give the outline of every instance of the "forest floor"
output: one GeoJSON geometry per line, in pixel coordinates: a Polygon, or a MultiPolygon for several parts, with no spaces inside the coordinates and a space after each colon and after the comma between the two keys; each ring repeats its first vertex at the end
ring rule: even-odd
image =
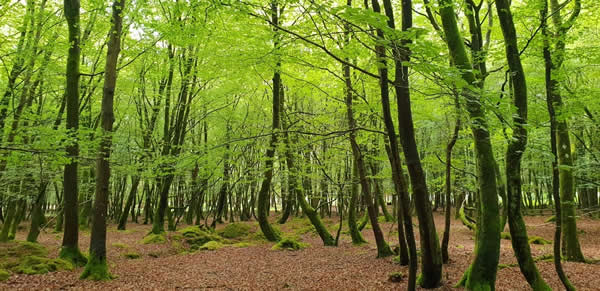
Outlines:
{"type": "MultiPolygon", "coordinates": [[[[273,244],[259,239],[251,233],[242,240],[247,243],[232,244],[216,250],[188,252],[175,238],[174,233],[170,233],[165,243],[145,244],[141,242],[152,226],[129,223],[127,231],[117,231],[115,225],[110,225],[107,240],[109,271],[117,277],[110,281],[98,282],[78,279],[83,268],[67,271],[60,271],[39,275],[14,274],[7,280],[0,283],[0,290],[79,289],[197,289],[238,290],[382,290],[390,289],[404,290],[406,282],[394,283],[387,280],[392,272],[408,273],[407,267],[398,265],[392,258],[377,259],[372,229],[366,228],[361,232],[370,243],[359,246],[352,245],[348,234],[342,234],[339,247],[325,247],[305,219],[296,218],[284,225],[277,225],[285,235],[297,237],[309,246],[297,251],[282,251],[272,250],[273,244]]],[[[450,250],[451,262],[444,266],[443,285],[436,290],[462,289],[453,287],[471,262],[474,245],[474,234],[457,220],[452,219],[450,250]]],[[[529,290],[528,286],[516,263],[510,241],[502,239],[500,263],[509,266],[498,271],[496,290],[529,290]]],[[[565,262],[564,267],[567,274],[578,290],[600,290],[600,265],[565,262]]],[[[588,259],[600,259],[600,221],[582,218],[578,221],[582,251],[588,259]]],[[[546,217],[529,215],[526,219],[529,234],[553,241],[554,223],[545,223],[546,217]]],[[[563,289],[555,272],[552,261],[539,261],[537,265],[542,275],[555,291],[563,289]]],[[[38,241],[49,250],[49,257],[57,256],[61,241],[61,233],[42,232],[38,241]]],[[[383,223],[383,229],[391,246],[398,242],[394,223],[383,223]]],[[[540,245],[532,244],[533,257],[552,255],[552,244],[540,245]]],[[[82,250],[87,250],[89,243],[89,230],[80,232],[80,245],[82,250]]],[[[435,213],[436,228],[440,233],[443,228],[443,213],[435,213]]],[[[325,222],[334,235],[338,224],[336,219],[324,218],[325,222]]],[[[260,233],[256,221],[242,222],[251,227],[250,231],[260,233]]],[[[26,228],[18,231],[17,240],[25,240],[26,228]]]]}

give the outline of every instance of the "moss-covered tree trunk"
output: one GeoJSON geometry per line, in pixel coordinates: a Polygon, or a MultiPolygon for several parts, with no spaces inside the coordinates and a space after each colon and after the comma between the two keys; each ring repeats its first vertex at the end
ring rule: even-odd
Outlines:
{"type": "Polygon", "coordinates": [[[80,4],[79,0],[64,0],[64,14],[67,21],[68,29],[68,37],[70,46],[68,52],[66,70],[66,85],[65,89],[66,107],[66,126],[69,136],[66,152],[71,160],[64,167],[63,192],[64,234],[60,253],[60,257],[70,261],[76,265],[82,265],[86,263],[86,259],[79,250],[78,241],[79,226],[78,221],[78,188],[79,184],[78,175],[78,166],[79,146],[77,142],[77,136],[79,124],[79,84],[80,74],[79,70],[80,58],[80,4]]]}
{"type": "Polygon", "coordinates": [[[31,220],[30,229],[27,236],[26,240],[30,242],[36,242],[40,232],[40,228],[41,224],[43,224],[45,219],[44,214],[43,205],[45,202],[46,192],[47,186],[49,182],[44,180],[41,176],[42,180],[40,183],[37,196],[32,206],[31,220]]]}
{"type": "Polygon", "coordinates": [[[116,86],[117,74],[117,64],[120,51],[124,0],[114,0],[112,7],[112,11],[111,26],[107,49],[107,54],[104,73],[104,79],[103,94],[101,108],[101,127],[102,131],[99,151],[96,163],[96,181],[94,207],[89,253],[89,258],[81,277],[83,279],[103,280],[111,278],[106,261],[107,209],[109,195],[110,179],[110,158],[112,143],[113,124],[115,119],[114,114],[114,98],[116,86]]]}
{"type": "Polygon", "coordinates": [[[141,179],[139,175],[133,175],[132,178],[132,182],[130,190],[125,204],[124,209],[119,218],[118,226],[117,229],[120,230],[124,230],[126,229],[126,225],[129,213],[133,204],[134,207],[134,201],[137,194],[137,190],[141,179]]]}
{"type": "MultiPolygon", "coordinates": [[[[284,179],[281,184],[282,208],[282,214],[278,222],[280,224],[284,224],[288,219],[292,211],[295,199],[295,190],[291,189],[293,184],[296,188],[296,177],[291,177],[291,172],[289,169],[289,165],[286,164],[284,159],[281,159],[282,170],[283,172],[283,165],[286,165],[288,172],[287,170],[286,176],[281,179],[284,179]]],[[[285,118],[282,118],[282,128],[287,131],[287,127],[284,122],[285,118]]],[[[283,100],[281,106],[283,112],[283,100]]]]}
{"type": "Polygon", "coordinates": [[[512,245],[522,273],[530,285],[534,290],[551,290],[540,274],[532,257],[525,223],[521,213],[522,196],[521,165],[522,156],[526,149],[528,132],[526,128],[528,108],[527,103],[527,90],[525,74],[522,65],[517,40],[517,35],[510,7],[509,0],[496,0],[496,7],[505,42],[506,56],[509,68],[513,103],[517,113],[513,113],[513,133],[508,145],[506,155],[507,200],[504,207],[508,207],[508,220],[512,245]]]}
{"type": "MultiPolygon", "coordinates": [[[[413,200],[419,224],[421,252],[421,273],[418,284],[424,288],[434,288],[440,284],[442,273],[442,260],[440,246],[435,227],[429,194],[424,171],[422,167],[416,142],[413,123],[410,93],[409,71],[405,63],[409,63],[411,51],[409,46],[411,39],[398,40],[395,36],[390,36],[395,67],[395,77],[394,86],[396,93],[397,108],[399,129],[399,136],[407,166],[413,192],[413,200]]],[[[402,31],[407,32],[412,29],[412,0],[402,0],[402,31]]],[[[387,24],[389,28],[395,29],[393,6],[390,0],[383,0],[385,13],[388,18],[387,24]]],[[[377,1],[372,1],[374,10],[379,10],[377,1]]],[[[409,280],[409,290],[414,288],[412,280],[409,280]]],[[[416,258],[411,255],[411,260],[416,258]]],[[[399,161],[399,156],[395,159],[399,161]]]]}
{"type": "Polygon", "coordinates": [[[392,255],[393,253],[385,240],[378,221],[375,207],[369,184],[365,163],[363,159],[362,154],[355,138],[351,138],[352,149],[357,166],[357,170],[362,191],[366,201],[367,207],[367,211],[374,235],[378,253],[377,258],[386,257],[392,255]]]}
{"type": "MultiPolygon", "coordinates": [[[[584,262],[585,260],[579,243],[576,218],[577,218],[573,169],[574,165],[572,155],[568,126],[566,120],[557,120],[556,134],[559,174],[559,188],[561,199],[561,203],[562,213],[561,218],[563,227],[562,238],[562,253],[568,261],[573,261],[584,262]]],[[[563,106],[557,93],[553,98],[555,102],[554,106],[560,108],[563,106]]]]}
{"type": "Polygon", "coordinates": [[[15,239],[17,230],[19,225],[24,219],[26,214],[27,206],[27,201],[24,199],[19,199],[16,205],[17,209],[14,218],[11,223],[8,235],[8,239],[10,240],[14,240],[15,239]]]}
{"type": "Polygon", "coordinates": [[[545,77],[546,103],[550,121],[550,139],[551,151],[553,155],[552,164],[552,178],[549,191],[551,192],[554,201],[555,217],[555,229],[553,246],[554,264],[556,272],[564,287],[570,291],[576,290],[566,275],[562,266],[561,257],[561,242],[562,222],[561,201],[559,185],[560,184],[558,162],[558,152],[556,138],[556,133],[557,127],[556,116],[553,103],[553,96],[552,92],[557,83],[552,79],[553,71],[553,64],[550,45],[550,37],[547,22],[547,18],[549,10],[548,0],[543,1],[543,9],[540,11],[541,27],[543,38],[543,55],[545,67],[545,77]]]}
{"type": "Polygon", "coordinates": [[[497,162],[495,162],[496,176],[497,183],[498,189],[498,194],[502,200],[503,207],[502,210],[500,224],[500,228],[502,232],[505,228],[506,224],[508,220],[508,207],[509,209],[505,180],[503,179],[501,171],[497,162]]]}
{"type": "MultiPolygon", "coordinates": [[[[554,133],[556,141],[559,177],[559,189],[561,201],[561,223],[563,228],[562,235],[562,251],[567,260],[583,262],[584,258],[580,247],[577,230],[576,217],[576,208],[573,171],[573,159],[571,149],[571,144],[569,134],[569,129],[566,118],[561,116],[564,106],[560,87],[563,80],[560,74],[565,57],[566,51],[566,37],[567,33],[573,25],[581,10],[581,0],[575,0],[573,4],[573,8],[568,19],[564,22],[561,13],[563,5],[559,4],[557,0],[549,0],[550,8],[550,15],[554,25],[554,34],[549,42],[554,42],[554,47],[548,44],[547,61],[551,67],[551,71],[547,86],[552,101],[552,105],[555,116],[556,131],[554,133]]],[[[548,28],[547,28],[547,36],[551,36],[548,28]]]]}
{"type": "MultiPolygon", "coordinates": [[[[277,144],[278,131],[280,128],[280,101],[279,99],[281,91],[281,74],[280,72],[281,62],[277,61],[274,74],[272,80],[273,105],[272,106],[272,133],[270,142],[266,154],[266,158],[264,175],[260,190],[259,189],[257,200],[257,218],[262,232],[269,241],[278,241],[280,237],[271,226],[268,220],[270,191],[271,183],[273,175],[273,168],[275,152],[275,148],[277,144]]],[[[280,10],[276,0],[271,3],[271,20],[274,26],[279,26],[279,16],[280,10]]],[[[279,38],[278,29],[274,27],[274,49],[278,50],[280,45],[279,38]]]]}
{"type": "Polygon", "coordinates": [[[16,216],[16,200],[12,199],[7,203],[7,210],[6,214],[4,218],[4,223],[1,231],[0,232],[0,242],[5,242],[9,240],[9,234],[12,223],[16,216]]]}
{"type": "MultiPolygon", "coordinates": [[[[323,242],[327,246],[335,246],[335,240],[323,223],[317,211],[307,201],[303,193],[304,193],[302,188],[297,188],[293,191],[296,193],[296,199],[302,209],[303,213],[307,216],[323,242]]],[[[290,145],[289,135],[286,131],[285,135],[286,151],[286,163],[290,172],[290,179],[297,179],[298,175],[294,160],[293,154],[291,150],[290,145]]],[[[292,182],[289,184],[297,185],[297,182],[292,182]]]]}
{"type": "MultiPolygon", "coordinates": [[[[355,157],[353,158],[351,164],[351,177],[350,200],[348,206],[348,222],[349,230],[353,245],[354,244],[362,244],[367,242],[362,235],[357,224],[358,220],[357,213],[359,201],[359,183],[358,170],[355,157]]],[[[346,110],[346,117],[348,125],[351,130],[356,127],[356,122],[354,118],[352,106],[354,101],[354,97],[353,92],[350,66],[348,64],[349,59],[347,57],[342,65],[343,76],[345,84],[344,91],[346,110]]],[[[351,28],[349,23],[344,23],[344,44],[347,45],[350,40],[350,32],[351,28]]],[[[349,137],[350,139],[354,139],[354,141],[350,141],[350,144],[356,143],[356,133],[351,131],[349,137]]],[[[347,6],[352,7],[352,0],[347,0],[347,6]]]]}
{"type": "Polygon", "coordinates": [[[286,133],[284,141],[286,146],[286,152],[284,157],[280,158],[281,165],[285,165],[287,170],[285,179],[285,185],[282,185],[282,214],[277,223],[283,224],[287,221],[292,213],[293,208],[296,203],[298,187],[298,179],[296,169],[291,169],[289,164],[287,162],[287,156],[291,153],[289,135],[287,132],[290,129],[286,119],[285,110],[285,91],[281,87],[280,98],[281,119],[280,117],[281,127],[286,133]]]}
{"type": "MultiPolygon", "coordinates": [[[[352,164],[353,169],[352,172],[352,178],[351,193],[350,202],[348,208],[348,222],[349,230],[353,244],[362,244],[367,242],[362,235],[357,224],[358,222],[357,214],[359,198],[359,191],[360,184],[358,174],[358,170],[355,159],[353,159],[352,164]]],[[[348,69],[348,74],[350,71],[347,65],[348,69]]],[[[347,88],[345,89],[351,91],[347,88]]],[[[346,70],[346,68],[343,69],[346,70]]],[[[349,81],[349,75],[348,78],[349,81]]]]}
{"type": "MultiPolygon", "coordinates": [[[[451,138],[446,147],[445,180],[445,219],[444,230],[441,248],[442,254],[442,260],[444,264],[449,262],[448,246],[450,237],[451,211],[451,195],[452,191],[451,180],[452,155],[452,151],[456,143],[461,125],[460,116],[460,112],[458,109],[459,104],[456,104],[457,107],[456,120],[452,137],[451,138]]],[[[459,207],[455,200],[455,207],[459,207]]]]}
{"type": "MultiPolygon", "coordinates": [[[[167,176],[160,178],[157,188],[158,194],[159,195],[156,208],[154,212],[154,217],[152,222],[153,226],[151,232],[154,234],[158,234],[164,232],[164,221],[165,215],[168,209],[168,194],[175,175],[170,172],[167,176]]],[[[168,169],[168,171],[172,171],[172,169],[168,169]]]]}
{"type": "MultiPolygon", "coordinates": [[[[481,101],[479,89],[471,87],[464,87],[462,93],[466,100],[466,108],[469,114],[471,129],[475,146],[479,196],[479,217],[474,261],[465,274],[465,279],[466,288],[472,290],[494,290],[500,250],[500,225],[496,178],[495,163],[487,122],[481,101]]],[[[441,20],[452,63],[461,71],[463,80],[470,86],[476,86],[476,78],[473,72],[473,67],[465,49],[464,41],[459,31],[454,8],[453,0],[439,0],[441,20]]]]}

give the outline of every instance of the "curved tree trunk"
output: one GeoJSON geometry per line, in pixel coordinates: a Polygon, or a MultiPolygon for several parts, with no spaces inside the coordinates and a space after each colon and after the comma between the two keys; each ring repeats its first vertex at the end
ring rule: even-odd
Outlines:
{"type": "MultiPolygon", "coordinates": [[[[496,177],[493,152],[487,123],[479,93],[473,88],[463,88],[462,94],[466,100],[466,108],[470,117],[470,125],[475,145],[479,195],[479,217],[474,261],[465,274],[464,279],[467,289],[476,290],[494,290],[500,250],[500,225],[496,177]]],[[[473,67],[468,57],[463,40],[459,30],[452,0],[439,0],[440,10],[444,33],[452,62],[462,73],[463,80],[470,86],[474,86],[477,79],[473,72],[473,67]]]]}
{"type": "MultiPolygon", "coordinates": [[[[273,166],[278,133],[280,126],[280,101],[279,99],[281,91],[281,79],[280,70],[281,64],[278,60],[272,80],[273,96],[272,119],[272,133],[270,142],[266,154],[265,171],[263,181],[257,199],[257,218],[261,229],[268,241],[278,241],[280,238],[268,221],[269,207],[269,195],[271,183],[273,175],[273,166]]],[[[280,9],[275,1],[271,3],[271,10],[272,23],[279,26],[279,17],[280,9]]],[[[279,48],[279,39],[276,28],[275,32],[274,45],[275,50],[279,48]]]]}
{"type": "Polygon", "coordinates": [[[553,156],[552,165],[552,174],[551,189],[555,210],[555,230],[553,246],[554,264],[556,272],[564,287],[570,291],[574,291],[575,289],[564,272],[561,261],[561,232],[562,222],[561,201],[559,185],[560,181],[559,176],[558,160],[557,158],[558,154],[556,138],[556,132],[557,128],[556,115],[554,110],[552,90],[556,83],[552,78],[553,63],[550,48],[548,26],[547,28],[548,0],[545,0],[543,8],[540,13],[542,32],[544,37],[543,48],[543,54],[545,66],[545,75],[546,103],[550,120],[550,143],[553,156]]]}
{"type": "Polygon", "coordinates": [[[527,131],[526,127],[528,110],[527,101],[527,91],[526,80],[517,44],[517,37],[509,2],[505,0],[496,0],[496,7],[505,42],[506,52],[506,58],[508,63],[513,91],[513,104],[517,111],[513,116],[513,135],[509,142],[506,155],[507,199],[504,206],[508,208],[508,219],[512,245],[522,273],[530,285],[534,290],[551,290],[540,274],[532,257],[525,223],[520,210],[522,202],[521,160],[527,145],[527,131]]]}
{"type": "Polygon", "coordinates": [[[49,182],[43,180],[43,177],[39,177],[42,179],[39,186],[38,191],[38,195],[32,206],[31,223],[30,229],[26,240],[30,242],[36,242],[40,232],[40,227],[44,222],[44,212],[42,207],[46,200],[46,192],[47,186],[49,182]]]}
{"type": "MultiPolygon", "coordinates": [[[[358,167],[356,164],[356,159],[353,159],[352,166],[353,167],[352,174],[352,178],[351,195],[350,202],[348,208],[348,220],[349,230],[353,244],[362,244],[367,242],[362,235],[357,224],[357,211],[359,199],[359,186],[358,167]]],[[[349,66],[345,66],[344,70],[348,69],[349,74],[349,66]]],[[[351,91],[347,87],[346,90],[351,91]]],[[[349,75],[347,77],[349,81],[349,75]]]]}
{"type": "MultiPolygon", "coordinates": [[[[452,137],[447,145],[446,150],[445,184],[445,221],[444,230],[441,249],[442,251],[442,259],[443,263],[448,263],[449,259],[448,251],[448,247],[450,235],[451,213],[451,180],[452,152],[453,148],[456,143],[461,125],[460,116],[460,112],[458,109],[459,104],[456,104],[457,108],[456,121],[452,137]]],[[[455,202],[456,208],[459,205],[455,202]]]]}
{"type": "Polygon", "coordinates": [[[136,175],[132,176],[132,185],[125,204],[124,209],[120,216],[117,229],[120,230],[125,230],[128,216],[129,213],[133,204],[134,204],[134,200],[137,194],[137,190],[141,179],[139,175],[136,175]]]}
{"type": "MultiPolygon", "coordinates": [[[[573,160],[567,120],[561,117],[555,117],[556,130],[555,132],[557,152],[559,176],[559,188],[561,201],[562,213],[560,218],[563,229],[562,236],[562,252],[567,260],[581,262],[585,261],[584,257],[581,251],[578,237],[576,219],[576,207],[574,187],[573,164],[573,160]]],[[[549,61],[552,73],[547,87],[550,91],[553,109],[559,116],[564,108],[558,77],[556,76],[561,69],[565,58],[566,48],[566,35],[568,31],[573,25],[581,10],[581,0],[574,0],[574,8],[568,20],[564,22],[561,15],[562,4],[559,4],[557,0],[549,0],[551,15],[556,32],[553,38],[556,42],[553,51],[548,44],[549,61]]]]}

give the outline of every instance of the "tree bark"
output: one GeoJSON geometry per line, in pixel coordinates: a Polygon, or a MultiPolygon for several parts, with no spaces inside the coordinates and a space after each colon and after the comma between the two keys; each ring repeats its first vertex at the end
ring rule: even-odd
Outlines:
{"type": "MultiPolygon", "coordinates": [[[[281,73],[280,75],[281,63],[279,59],[276,64],[275,71],[272,80],[273,105],[272,108],[272,133],[270,142],[266,154],[266,158],[264,176],[258,195],[257,200],[258,205],[257,210],[257,218],[262,232],[269,241],[278,241],[281,237],[272,227],[268,221],[269,207],[269,194],[273,173],[273,166],[278,134],[277,132],[280,128],[280,100],[279,100],[281,89],[281,73]]],[[[279,17],[280,11],[276,0],[271,3],[271,21],[275,26],[279,26],[279,17]]],[[[277,28],[274,28],[274,49],[279,50],[279,37],[277,28]]]]}
{"type": "MultiPolygon", "coordinates": [[[[443,263],[449,263],[448,247],[450,235],[451,213],[451,183],[452,151],[456,143],[461,125],[460,116],[460,112],[458,109],[459,104],[456,104],[457,108],[456,121],[452,137],[451,138],[446,147],[445,187],[445,223],[443,236],[441,249],[442,253],[442,259],[443,263]]],[[[455,202],[455,207],[459,207],[456,200],[455,202]]]]}
{"type": "Polygon", "coordinates": [[[548,26],[547,27],[548,4],[548,0],[545,0],[543,8],[540,13],[542,32],[544,37],[543,46],[543,54],[545,66],[545,77],[546,101],[550,122],[550,143],[553,156],[552,165],[552,172],[551,191],[554,202],[555,212],[555,230],[553,246],[554,263],[555,269],[565,289],[570,291],[574,291],[575,287],[571,283],[565,273],[561,261],[561,245],[562,219],[560,189],[560,183],[558,163],[558,152],[556,138],[557,124],[553,102],[553,87],[557,85],[552,78],[553,64],[550,48],[548,26]]]}
{"type": "Polygon", "coordinates": [[[78,222],[78,189],[79,183],[78,179],[79,147],[77,139],[79,124],[79,83],[80,75],[79,71],[80,57],[80,4],[79,0],[64,0],[64,12],[68,27],[68,37],[70,45],[67,58],[65,95],[66,101],[66,127],[69,137],[68,144],[66,148],[66,152],[70,160],[65,166],[64,170],[63,185],[64,189],[63,194],[64,232],[61,251],[59,256],[64,259],[71,261],[74,265],[83,265],[88,261],[81,253],[79,249],[78,242],[79,225],[78,222]]]}
{"type": "Polygon", "coordinates": [[[100,147],[96,164],[96,183],[95,192],[94,209],[88,262],[81,276],[82,279],[89,278],[95,280],[111,279],[106,260],[106,249],[107,221],[106,221],[110,182],[110,158],[112,143],[113,124],[115,119],[114,114],[114,99],[117,76],[117,64],[120,51],[123,11],[125,0],[114,0],[112,7],[112,15],[104,74],[104,80],[103,95],[101,107],[101,128],[102,132],[101,136],[100,147]]]}
{"type": "MultiPolygon", "coordinates": [[[[495,286],[496,275],[500,249],[500,223],[496,179],[495,162],[487,123],[480,96],[476,88],[465,87],[462,93],[466,100],[466,106],[470,119],[470,125],[475,145],[477,174],[478,178],[480,220],[478,221],[477,236],[474,261],[465,274],[464,281],[467,289],[476,290],[482,289],[493,290],[495,286]]],[[[476,78],[473,72],[473,67],[467,55],[463,39],[459,31],[452,0],[439,0],[441,20],[452,62],[461,71],[463,80],[470,86],[475,86],[476,78]]]]}
{"type": "Polygon", "coordinates": [[[526,128],[528,108],[527,103],[527,90],[525,74],[522,65],[517,40],[517,35],[510,7],[509,0],[496,0],[496,7],[505,42],[506,56],[509,68],[510,80],[512,87],[513,104],[517,110],[513,115],[513,135],[509,142],[506,153],[507,200],[505,205],[508,209],[508,219],[512,245],[522,273],[530,285],[534,290],[551,290],[540,274],[532,257],[525,223],[520,210],[522,201],[521,161],[527,145],[527,137],[528,133],[526,128]]]}
{"type": "Polygon", "coordinates": [[[131,209],[130,209],[134,203],[135,198],[137,194],[137,190],[141,179],[139,175],[133,175],[132,177],[132,181],[131,188],[126,201],[123,212],[121,214],[118,225],[117,229],[120,230],[125,230],[128,216],[131,209]]]}
{"type": "MultiPolygon", "coordinates": [[[[585,261],[584,257],[581,251],[578,237],[576,221],[576,212],[573,171],[573,160],[567,120],[562,117],[555,117],[556,123],[556,129],[555,133],[556,138],[559,178],[559,187],[561,202],[561,223],[563,228],[562,235],[562,252],[568,261],[576,261],[581,262],[585,261]]],[[[565,58],[566,44],[566,35],[568,31],[574,23],[580,12],[581,6],[580,0],[574,0],[574,9],[566,22],[563,21],[560,11],[562,7],[557,0],[549,0],[551,15],[556,31],[554,36],[555,44],[553,50],[548,44],[549,61],[551,65],[550,83],[547,87],[550,91],[553,109],[559,116],[564,107],[560,86],[557,74],[561,70],[563,62],[565,58]]]]}
{"type": "MultiPolygon", "coordinates": [[[[392,38],[392,48],[395,64],[395,77],[394,86],[396,94],[399,131],[399,135],[410,178],[415,208],[419,222],[419,226],[422,264],[419,285],[424,288],[434,288],[440,285],[442,274],[442,261],[441,252],[436,230],[424,171],[422,167],[415,138],[410,97],[410,85],[408,73],[408,68],[404,63],[410,61],[410,40],[404,39],[399,42],[392,38]]],[[[402,31],[407,32],[412,29],[412,0],[402,0],[402,31]]],[[[390,0],[383,0],[385,13],[388,18],[387,24],[391,29],[395,29],[395,24],[392,4],[390,0]]],[[[409,289],[414,288],[409,281],[409,289]]]]}

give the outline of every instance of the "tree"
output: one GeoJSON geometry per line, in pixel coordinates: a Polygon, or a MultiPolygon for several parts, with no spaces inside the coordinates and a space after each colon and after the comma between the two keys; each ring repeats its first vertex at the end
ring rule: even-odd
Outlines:
{"type": "Polygon", "coordinates": [[[88,260],[80,253],[78,245],[79,232],[78,209],[78,191],[79,187],[78,172],[79,145],[77,141],[79,122],[79,85],[80,73],[79,69],[80,59],[80,49],[79,45],[80,37],[80,4],[79,0],[64,0],[64,12],[68,27],[70,44],[67,62],[65,95],[66,103],[66,127],[69,132],[69,143],[66,150],[70,160],[64,167],[63,191],[64,233],[61,251],[59,256],[72,262],[76,265],[84,265],[88,260]]]}
{"type": "MultiPolygon", "coordinates": [[[[278,136],[277,132],[280,128],[280,110],[281,76],[280,70],[281,64],[279,60],[275,64],[275,69],[272,80],[272,94],[273,98],[272,115],[272,126],[271,139],[266,154],[266,158],[264,176],[258,195],[257,217],[262,232],[269,241],[277,241],[280,239],[279,235],[268,222],[269,204],[269,194],[273,173],[273,168],[275,152],[278,136]]],[[[279,8],[278,1],[271,1],[271,20],[275,26],[279,25],[279,18],[283,9],[279,8]]],[[[277,26],[274,30],[274,49],[277,50],[280,46],[277,26]]]]}
{"type": "Polygon", "coordinates": [[[496,186],[496,173],[494,165],[495,162],[490,139],[490,135],[483,107],[479,99],[480,95],[473,86],[476,80],[471,63],[467,55],[462,37],[458,29],[453,1],[449,0],[439,0],[440,14],[445,37],[452,62],[460,71],[462,79],[466,82],[461,93],[465,99],[476,152],[477,173],[479,190],[479,217],[474,261],[467,271],[464,277],[466,288],[472,290],[487,289],[494,290],[500,247],[500,226],[498,200],[496,186]]]}
{"type": "Polygon", "coordinates": [[[517,111],[513,116],[513,136],[509,143],[506,154],[507,201],[508,213],[508,220],[513,248],[519,264],[521,271],[534,290],[551,290],[540,274],[535,264],[530,250],[529,241],[524,220],[521,213],[522,198],[521,160],[527,144],[527,131],[526,127],[528,110],[527,101],[527,87],[525,75],[522,65],[519,50],[517,44],[517,38],[515,26],[508,0],[496,0],[496,6],[501,28],[504,36],[506,51],[506,57],[508,64],[514,105],[517,111]]]}
{"type": "MultiPolygon", "coordinates": [[[[399,129],[399,135],[411,182],[413,193],[413,198],[419,222],[422,266],[420,278],[420,286],[424,288],[434,288],[440,284],[442,273],[442,261],[441,252],[433,217],[425,175],[418,152],[415,136],[412,114],[409,75],[408,68],[405,64],[411,60],[410,40],[404,39],[398,43],[392,38],[392,49],[395,65],[395,77],[394,86],[396,93],[397,108],[399,129]]],[[[403,0],[402,5],[402,32],[409,33],[412,29],[412,0],[403,0]]],[[[388,25],[391,29],[395,29],[393,8],[390,0],[384,0],[384,6],[388,20],[388,25]]]]}
{"type": "MultiPolygon", "coordinates": [[[[442,254],[442,260],[445,264],[449,262],[448,246],[450,237],[450,227],[451,206],[452,208],[451,199],[452,187],[451,183],[452,151],[456,143],[460,129],[461,125],[459,105],[456,103],[457,110],[456,119],[453,133],[446,147],[446,151],[445,186],[445,219],[444,230],[441,248],[442,254]]],[[[458,95],[456,99],[458,103],[458,95]]]]}
{"type": "Polygon", "coordinates": [[[562,114],[564,104],[561,89],[562,76],[561,71],[566,52],[566,35],[574,24],[581,10],[581,0],[574,1],[574,7],[569,18],[564,23],[561,14],[562,6],[555,0],[549,0],[550,14],[555,30],[553,37],[555,41],[553,48],[549,39],[550,33],[548,26],[544,23],[546,34],[544,59],[549,76],[546,80],[550,107],[549,106],[550,119],[554,126],[553,133],[557,150],[555,154],[558,160],[559,184],[561,203],[561,224],[564,229],[562,233],[562,252],[569,261],[577,261],[581,262],[585,260],[581,250],[577,232],[576,217],[575,192],[573,172],[573,161],[568,122],[562,114]]]}
{"type": "Polygon", "coordinates": [[[89,278],[95,280],[111,279],[106,260],[106,220],[110,181],[110,153],[111,153],[113,124],[115,119],[114,114],[114,98],[116,86],[117,74],[117,64],[120,51],[123,18],[124,0],[114,0],[112,7],[112,24],[109,32],[109,36],[106,61],[104,73],[104,82],[101,115],[102,131],[101,139],[96,168],[96,184],[95,191],[94,212],[90,244],[90,256],[83,272],[80,278],[89,278]]]}

